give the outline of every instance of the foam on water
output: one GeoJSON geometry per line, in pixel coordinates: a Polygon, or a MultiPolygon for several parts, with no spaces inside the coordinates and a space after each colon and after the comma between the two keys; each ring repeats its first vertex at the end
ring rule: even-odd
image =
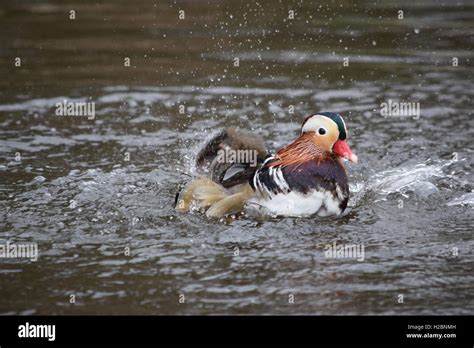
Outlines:
{"type": "Polygon", "coordinates": [[[470,192],[472,193],[468,193],[456,198],[447,203],[448,207],[449,206],[465,205],[474,206],[474,192],[470,192]]]}
{"type": "Polygon", "coordinates": [[[425,198],[440,191],[435,182],[438,179],[445,179],[453,181],[458,179],[447,173],[445,169],[460,161],[454,160],[439,160],[434,163],[427,162],[414,165],[385,170],[370,176],[365,182],[356,182],[350,185],[351,190],[354,194],[351,205],[358,205],[363,198],[374,194],[376,195],[376,200],[385,200],[388,195],[397,193],[407,198],[409,197],[409,193],[413,192],[417,196],[425,198]]]}

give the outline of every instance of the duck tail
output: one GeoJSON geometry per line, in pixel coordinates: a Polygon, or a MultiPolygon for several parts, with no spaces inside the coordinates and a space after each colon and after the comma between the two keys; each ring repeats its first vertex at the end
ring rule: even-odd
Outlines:
{"type": "Polygon", "coordinates": [[[178,193],[176,201],[176,209],[180,211],[188,211],[192,208],[192,204],[196,203],[199,208],[207,208],[216,202],[221,200],[229,195],[229,194],[225,188],[213,181],[204,177],[198,177],[198,178],[188,183],[181,192],[178,193]]]}
{"type": "Polygon", "coordinates": [[[206,216],[215,218],[219,218],[231,214],[241,212],[243,209],[245,204],[249,198],[251,198],[254,192],[248,184],[243,187],[241,191],[230,195],[214,203],[206,212],[206,216]]]}
{"type": "Polygon", "coordinates": [[[227,189],[213,181],[204,177],[201,177],[189,183],[178,195],[176,202],[176,209],[183,212],[191,210],[193,205],[206,210],[206,216],[214,218],[219,218],[231,214],[239,212],[243,209],[246,201],[250,198],[253,193],[250,185],[245,185],[242,190],[235,193],[231,192],[227,189]]]}

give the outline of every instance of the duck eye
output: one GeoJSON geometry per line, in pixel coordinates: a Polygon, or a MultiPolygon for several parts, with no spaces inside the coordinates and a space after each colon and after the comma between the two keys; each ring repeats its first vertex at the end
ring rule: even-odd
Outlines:
{"type": "Polygon", "coordinates": [[[318,133],[321,135],[327,134],[325,133],[327,132],[325,128],[322,127],[318,129],[318,133]]]}

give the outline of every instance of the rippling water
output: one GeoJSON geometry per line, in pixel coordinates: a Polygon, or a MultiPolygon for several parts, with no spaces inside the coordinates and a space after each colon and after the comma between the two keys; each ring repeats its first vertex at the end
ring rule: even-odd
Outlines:
{"type": "Polygon", "coordinates": [[[350,1],[329,5],[312,2],[297,5],[295,20],[287,19],[291,1],[275,7],[274,2],[186,2],[170,5],[152,2],[103,1],[97,4],[28,1],[0,5],[0,18],[6,29],[0,33],[0,167],[1,243],[38,242],[39,260],[0,259],[0,314],[16,314],[474,314],[473,204],[474,194],[472,167],[473,112],[473,5],[468,3],[398,2],[387,5],[362,2],[354,6],[350,1]],[[232,221],[213,221],[197,213],[180,215],[172,207],[177,188],[193,175],[193,158],[205,139],[224,126],[237,126],[259,132],[274,150],[294,139],[304,116],[319,111],[336,111],[344,115],[349,129],[349,142],[361,161],[358,166],[348,165],[352,193],[349,212],[339,219],[295,218],[240,219],[232,221]],[[390,99],[420,103],[421,117],[381,117],[380,104],[390,99]],[[95,102],[95,118],[55,115],[56,103],[64,101],[95,102]],[[325,245],[360,244],[365,247],[365,260],[325,258],[325,245]],[[67,19],[70,9],[76,10],[76,21],[67,19]],[[22,67],[14,67],[14,57],[22,57],[22,67]],[[185,9],[185,20],[178,20],[178,10],[185,9]],[[399,9],[404,10],[404,20],[396,19],[399,9]],[[124,57],[131,58],[131,67],[124,67],[124,57]],[[76,304],[69,303],[71,293],[76,296],[76,304]],[[342,66],[345,57],[349,57],[349,67],[342,66]]]}

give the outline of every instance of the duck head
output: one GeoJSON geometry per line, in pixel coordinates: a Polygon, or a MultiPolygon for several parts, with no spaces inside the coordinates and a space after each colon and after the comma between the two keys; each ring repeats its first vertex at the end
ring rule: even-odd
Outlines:
{"type": "Polygon", "coordinates": [[[319,149],[326,153],[337,155],[354,163],[358,163],[358,158],[352,151],[346,141],[347,133],[347,129],[344,120],[338,113],[328,112],[322,112],[306,117],[302,125],[301,132],[302,133],[300,137],[309,137],[319,149]]]}

